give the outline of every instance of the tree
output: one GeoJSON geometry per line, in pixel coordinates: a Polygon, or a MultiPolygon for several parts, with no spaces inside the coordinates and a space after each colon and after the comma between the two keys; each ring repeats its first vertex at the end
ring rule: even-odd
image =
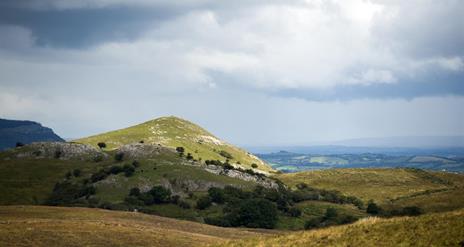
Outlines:
{"type": "Polygon", "coordinates": [[[16,142],[16,147],[20,147],[24,146],[24,143],[20,142],[16,142]]]}
{"type": "Polygon", "coordinates": [[[185,151],[186,150],[182,147],[176,147],[176,151],[178,152],[180,156],[184,156],[183,155],[185,151]]]}
{"type": "Polygon", "coordinates": [[[120,152],[116,153],[114,157],[116,161],[120,162],[121,161],[122,161],[124,157],[124,153],[120,152]]]}
{"type": "Polygon", "coordinates": [[[278,220],[277,215],[277,209],[275,205],[271,202],[264,199],[259,198],[257,199],[249,199],[242,202],[238,211],[238,224],[244,226],[254,228],[274,228],[278,220]]]}
{"type": "Polygon", "coordinates": [[[368,205],[366,211],[367,213],[376,215],[381,213],[381,209],[376,203],[375,204],[372,200],[368,202],[368,205]]]}
{"type": "Polygon", "coordinates": [[[154,203],[166,203],[170,201],[171,191],[168,189],[167,189],[162,186],[154,186],[149,192],[153,197],[154,203]]]}
{"type": "Polygon", "coordinates": [[[288,214],[292,217],[297,217],[301,216],[302,213],[300,209],[295,207],[293,207],[288,210],[288,214]]]}
{"type": "Polygon", "coordinates": [[[410,207],[406,207],[402,209],[402,213],[403,215],[412,216],[417,216],[421,214],[422,214],[422,212],[421,208],[420,208],[416,206],[408,206],[410,207]]]}
{"type": "Polygon", "coordinates": [[[208,196],[204,196],[199,198],[196,204],[196,208],[202,210],[203,210],[209,207],[210,205],[211,207],[212,202],[210,197],[208,196]]]}
{"type": "Polygon", "coordinates": [[[79,169],[75,169],[73,170],[73,174],[75,177],[79,177],[81,174],[81,170],[79,169]]]}
{"type": "Polygon", "coordinates": [[[125,174],[126,177],[128,177],[132,176],[135,171],[135,168],[131,165],[125,164],[127,165],[124,165],[122,169],[125,174]]]}
{"type": "Polygon", "coordinates": [[[306,229],[310,229],[315,228],[320,226],[322,219],[318,217],[317,218],[313,218],[305,222],[304,228],[306,229]]]}
{"type": "Polygon", "coordinates": [[[251,166],[253,168],[258,168],[258,165],[254,163],[252,163],[251,166]]]}
{"type": "Polygon", "coordinates": [[[106,148],[107,147],[105,142],[100,142],[98,143],[97,144],[100,149],[106,148]]]}
{"type": "Polygon", "coordinates": [[[334,208],[329,207],[328,209],[327,207],[324,217],[324,219],[327,220],[333,219],[337,217],[338,215],[338,213],[336,209],[334,208]]]}
{"type": "Polygon", "coordinates": [[[192,153],[187,153],[186,159],[188,160],[192,160],[193,158],[194,157],[190,154],[192,153]]]}
{"type": "Polygon", "coordinates": [[[225,197],[223,189],[218,188],[214,187],[213,187],[208,190],[208,192],[209,196],[213,202],[220,204],[224,203],[225,197]]]}
{"type": "Polygon", "coordinates": [[[129,196],[133,196],[138,197],[141,193],[140,194],[140,189],[136,187],[135,187],[131,189],[129,193],[129,196]]]}

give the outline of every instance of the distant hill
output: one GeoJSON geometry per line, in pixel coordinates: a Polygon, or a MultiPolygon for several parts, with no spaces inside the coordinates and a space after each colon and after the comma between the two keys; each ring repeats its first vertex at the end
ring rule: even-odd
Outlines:
{"type": "Polygon", "coordinates": [[[89,137],[76,140],[74,142],[89,144],[95,146],[100,142],[104,142],[107,146],[106,150],[112,150],[127,144],[142,142],[148,144],[159,144],[163,146],[172,148],[181,147],[185,149],[185,154],[190,153],[194,159],[205,161],[206,160],[219,160],[224,161],[228,159],[230,163],[238,165],[246,168],[250,168],[256,164],[255,168],[264,171],[274,171],[271,167],[257,157],[246,151],[221,140],[199,126],[191,122],[174,116],[163,117],[148,121],[144,123],[123,129],[113,131],[89,137]]]}
{"type": "Polygon", "coordinates": [[[0,150],[15,147],[16,143],[19,142],[26,144],[34,142],[45,141],[65,141],[60,137],[54,133],[52,129],[45,127],[40,124],[36,122],[30,121],[10,120],[4,119],[0,119],[0,150]]]}

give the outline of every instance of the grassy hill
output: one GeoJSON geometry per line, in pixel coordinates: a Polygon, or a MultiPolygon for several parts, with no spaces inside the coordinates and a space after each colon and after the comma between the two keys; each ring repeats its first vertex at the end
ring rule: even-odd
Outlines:
{"type": "Polygon", "coordinates": [[[32,206],[0,206],[0,244],[7,246],[177,246],[202,246],[212,244],[219,244],[232,239],[242,239],[276,233],[271,231],[215,227],[203,224],[137,213],[112,211],[96,209],[56,207],[32,206]]]}
{"type": "Polygon", "coordinates": [[[251,164],[256,164],[258,169],[265,171],[273,171],[273,169],[260,159],[244,150],[227,143],[221,140],[202,128],[186,120],[172,116],[170,117],[163,117],[146,122],[138,125],[93,136],[76,140],[74,142],[89,144],[95,146],[100,142],[105,142],[107,146],[107,150],[115,149],[125,144],[136,143],[141,141],[152,144],[160,144],[167,147],[175,148],[181,146],[185,148],[185,153],[191,153],[194,158],[198,160],[218,160],[225,161],[230,154],[229,159],[231,163],[237,163],[246,168],[251,168],[251,164]]]}
{"type": "Polygon", "coordinates": [[[292,187],[300,183],[304,183],[316,188],[339,191],[346,195],[351,195],[360,198],[366,202],[371,199],[385,206],[391,207],[400,206],[419,206],[431,212],[451,210],[464,207],[464,175],[441,172],[434,172],[415,169],[387,169],[377,168],[375,169],[359,168],[357,169],[334,169],[293,173],[277,175],[283,182],[292,187]]]}
{"type": "Polygon", "coordinates": [[[326,246],[462,246],[464,238],[464,210],[450,212],[430,214],[417,217],[406,217],[386,219],[376,218],[367,218],[350,225],[331,227],[325,229],[306,231],[295,233],[269,237],[263,236],[253,239],[235,241],[230,241],[226,244],[219,244],[216,246],[326,246]]]}

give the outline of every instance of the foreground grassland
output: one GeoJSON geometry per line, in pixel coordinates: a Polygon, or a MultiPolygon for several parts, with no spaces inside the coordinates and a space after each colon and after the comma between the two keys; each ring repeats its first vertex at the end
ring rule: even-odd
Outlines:
{"type": "Polygon", "coordinates": [[[269,237],[263,236],[252,239],[235,241],[230,241],[226,244],[221,244],[217,246],[228,246],[232,247],[245,246],[462,246],[464,239],[464,209],[452,212],[429,214],[417,217],[406,217],[386,219],[374,218],[367,218],[350,225],[331,227],[325,229],[306,231],[269,237]]]}
{"type": "Polygon", "coordinates": [[[292,187],[299,183],[305,183],[313,187],[330,190],[336,190],[348,195],[352,195],[362,199],[366,202],[371,199],[386,207],[407,206],[418,206],[422,208],[427,212],[432,212],[447,211],[462,208],[464,207],[464,175],[441,172],[435,172],[413,169],[408,169],[359,168],[355,169],[330,169],[326,170],[302,172],[278,175],[277,177],[288,185],[292,187]]]}
{"type": "Polygon", "coordinates": [[[186,120],[175,117],[162,117],[138,125],[93,136],[76,140],[75,142],[87,144],[95,146],[100,142],[105,142],[107,146],[107,150],[115,149],[125,144],[136,143],[140,141],[152,144],[160,144],[167,147],[175,148],[180,146],[185,148],[185,154],[190,153],[196,160],[218,160],[225,161],[227,157],[220,155],[220,151],[225,151],[232,156],[228,158],[231,163],[240,163],[243,167],[250,168],[252,164],[256,164],[258,169],[265,171],[274,171],[271,167],[255,156],[244,150],[227,143],[219,139],[201,127],[186,120]]]}
{"type": "Polygon", "coordinates": [[[137,246],[201,246],[211,244],[219,244],[232,239],[242,239],[277,233],[271,231],[230,228],[223,228],[202,224],[136,213],[112,211],[97,209],[54,207],[34,206],[0,206],[0,245],[5,246],[137,246]]]}

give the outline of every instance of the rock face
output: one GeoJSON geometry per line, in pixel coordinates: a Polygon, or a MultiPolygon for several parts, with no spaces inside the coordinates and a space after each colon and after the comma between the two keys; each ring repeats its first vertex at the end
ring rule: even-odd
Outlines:
{"type": "Polygon", "coordinates": [[[161,145],[146,144],[138,143],[132,143],[134,144],[130,144],[124,145],[119,148],[117,152],[119,153],[123,153],[125,158],[126,157],[132,159],[140,159],[153,158],[157,156],[162,153],[173,153],[177,152],[174,149],[161,146],[161,145]]]}
{"type": "Polygon", "coordinates": [[[28,144],[33,142],[48,141],[56,141],[63,142],[64,140],[60,137],[54,133],[52,129],[45,127],[40,124],[36,122],[30,121],[24,121],[12,120],[0,119],[0,151],[6,149],[15,147],[17,142],[20,142],[24,144],[28,144]]]}
{"type": "Polygon", "coordinates": [[[226,169],[220,166],[212,165],[206,165],[205,170],[212,173],[219,175],[223,175],[239,179],[246,181],[254,182],[266,188],[272,188],[276,189],[280,186],[275,181],[269,178],[264,176],[254,175],[244,172],[238,170],[230,169],[226,169]]]}
{"type": "Polygon", "coordinates": [[[23,147],[17,148],[14,150],[16,158],[50,158],[67,160],[71,159],[82,160],[94,160],[100,158],[102,159],[108,156],[108,155],[97,149],[89,145],[83,144],[72,143],[58,142],[36,142],[23,147]]]}

